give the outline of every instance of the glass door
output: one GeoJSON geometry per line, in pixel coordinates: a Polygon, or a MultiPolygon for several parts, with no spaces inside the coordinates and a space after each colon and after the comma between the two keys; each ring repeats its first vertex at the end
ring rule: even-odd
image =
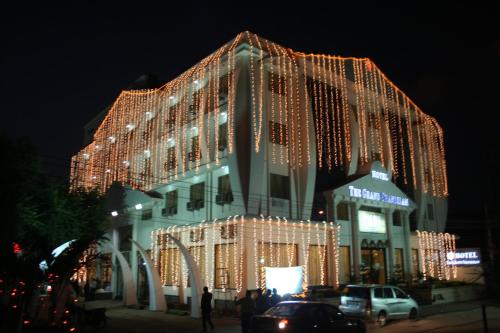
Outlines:
{"type": "Polygon", "coordinates": [[[363,283],[385,284],[386,280],[385,248],[362,248],[360,273],[362,278],[363,283]]]}

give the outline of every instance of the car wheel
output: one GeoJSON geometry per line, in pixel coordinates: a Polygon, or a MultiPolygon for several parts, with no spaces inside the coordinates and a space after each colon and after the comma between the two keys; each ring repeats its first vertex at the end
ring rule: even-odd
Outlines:
{"type": "Polygon", "coordinates": [[[409,319],[412,320],[418,320],[418,310],[416,308],[412,308],[410,311],[409,315],[409,319]]]}
{"type": "Polygon", "coordinates": [[[381,311],[378,316],[378,318],[377,322],[380,327],[382,327],[386,325],[387,321],[387,313],[385,311],[381,311]]]}

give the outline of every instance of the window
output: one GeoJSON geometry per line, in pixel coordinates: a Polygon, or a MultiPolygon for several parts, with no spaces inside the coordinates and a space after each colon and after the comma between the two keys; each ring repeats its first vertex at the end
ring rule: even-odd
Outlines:
{"type": "MultiPolygon", "coordinates": [[[[198,266],[202,283],[204,285],[209,284],[204,280],[206,268],[205,259],[205,246],[192,246],[190,247],[189,248],[189,252],[198,266]]],[[[187,284],[190,288],[191,284],[189,275],[188,273],[188,279],[187,284]]],[[[203,230],[196,230],[197,232],[201,232],[201,234],[203,234],[203,230]]]]}
{"type": "Polygon", "coordinates": [[[236,287],[235,282],[235,274],[236,270],[232,267],[230,267],[235,255],[236,248],[234,243],[229,244],[215,244],[215,288],[221,289],[234,288],[236,287]]]}
{"type": "Polygon", "coordinates": [[[427,204],[427,214],[428,220],[432,221],[433,219],[434,221],[434,216],[433,205],[431,204],[427,204]]]}
{"type": "Polygon", "coordinates": [[[231,187],[229,176],[229,174],[225,175],[218,178],[218,192],[219,194],[228,193],[232,192],[231,187]]]}
{"type": "Polygon", "coordinates": [[[394,278],[398,281],[403,281],[404,279],[404,266],[403,249],[401,248],[395,248],[394,251],[394,270],[393,274],[394,278]]]}
{"type": "Polygon", "coordinates": [[[383,295],[383,288],[374,288],[374,297],[377,298],[384,298],[383,295]]]}
{"type": "Polygon", "coordinates": [[[348,246],[340,246],[339,251],[340,251],[339,258],[339,279],[341,283],[349,282],[350,278],[351,271],[350,262],[350,247],[348,246]]]}
{"type": "Polygon", "coordinates": [[[270,174],[270,185],[271,197],[276,198],[288,200],[290,199],[289,178],[288,176],[277,175],[275,174],[270,174]]]}
{"type": "Polygon", "coordinates": [[[164,169],[165,171],[169,171],[176,168],[177,163],[176,158],[175,146],[171,147],[170,146],[167,150],[167,162],[164,163],[164,169]]]}
{"type": "Polygon", "coordinates": [[[224,123],[219,125],[218,134],[218,144],[217,142],[218,147],[218,151],[222,151],[226,149],[227,147],[227,122],[224,123]]]}
{"type": "Polygon", "coordinates": [[[280,76],[273,73],[269,73],[268,89],[272,92],[277,94],[284,95],[286,94],[286,87],[287,87],[285,78],[280,76]]]}
{"type": "Polygon", "coordinates": [[[169,132],[175,129],[176,116],[176,106],[172,106],[169,110],[167,119],[165,121],[165,125],[168,133],[169,132]]]}
{"type": "Polygon", "coordinates": [[[393,288],[394,293],[396,297],[397,298],[401,299],[405,299],[408,298],[406,294],[407,293],[405,293],[401,290],[397,288],[393,288]]]}
{"type": "Polygon", "coordinates": [[[165,211],[163,211],[163,215],[172,215],[177,214],[178,190],[174,190],[172,191],[166,192],[165,197],[165,211]]]}
{"type": "Polygon", "coordinates": [[[199,136],[196,136],[191,138],[191,150],[188,154],[188,157],[189,161],[195,161],[201,159],[201,152],[200,147],[199,136]]]}
{"type": "Polygon", "coordinates": [[[179,269],[176,269],[180,261],[180,254],[178,248],[168,248],[160,251],[160,259],[159,257],[160,267],[160,274],[162,281],[161,281],[163,285],[173,286],[179,284],[179,269]]]}
{"type": "Polygon", "coordinates": [[[227,95],[228,93],[228,88],[229,74],[225,74],[219,78],[219,94],[227,95]]]}
{"type": "Polygon", "coordinates": [[[323,245],[309,245],[308,276],[308,285],[319,285],[323,283],[324,285],[328,280],[328,269],[327,251],[327,247],[323,245]],[[321,275],[323,271],[323,280],[321,275]]]}
{"type": "Polygon", "coordinates": [[[233,200],[233,196],[230,183],[229,175],[228,174],[218,178],[218,193],[216,196],[216,204],[221,205],[227,204],[232,202],[233,200]]]}
{"type": "Polygon", "coordinates": [[[383,288],[384,298],[394,298],[393,291],[392,293],[392,288],[383,288]]]}
{"type": "Polygon", "coordinates": [[[337,219],[340,220],[349,220],[349,207],[348,203],[347,203],[341,202],[343,203],[339,203],[336,208],[337,208],[337,219]]]}
{"type": "Polygon", "coordinates": [[[270,141],[275,144],[285,145],[286,147],[287,143],[287,125],[283,124],[277,122],[269,121],[269,125],[270,133],[269,132],[270,141]]]}
{"type": "Polygon", "coordinates": [[[419,260],[418,249],[411,249],[412,259],[412,276],[413,278],[417,278],[418,277],[419,267],[419,260]]]}
{"type": "Polygon", "coordinates": [[[393,226],[402,226],[402,223],[401,212],[396,210],[396,211],[393,212],[393,226]]]}
{"type": "Polygon", "coordinates": [[[190,187],[190,202],[187,204],[191,204],[192,211],[193,210],[199,209],[204,207],[204,182],[200,182],[202,183],[195,184],[190,187]]]}
{"type": "Polygon", "coordinates": [[[142,212],[141,219],[144,220],[148,220],[152,219],[152,209],[143,209],[142,212]]]}

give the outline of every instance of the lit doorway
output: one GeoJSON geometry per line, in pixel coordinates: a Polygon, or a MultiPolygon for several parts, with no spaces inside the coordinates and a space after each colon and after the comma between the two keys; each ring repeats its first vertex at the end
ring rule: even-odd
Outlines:
{"type": "Polygon", "coordinates": [[[361,259],[361,264],[360,273],[363,283],[385,284],[386,280],[385,250],[384,248],[362,248],[361,259]]]}

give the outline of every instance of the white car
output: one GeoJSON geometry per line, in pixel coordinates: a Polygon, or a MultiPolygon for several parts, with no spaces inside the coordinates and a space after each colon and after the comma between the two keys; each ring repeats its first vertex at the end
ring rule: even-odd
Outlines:
{"type": "Polygon", "coordinates": [[[408,318],[414,320],[418,319],[419,311],[418,303],[398,287],[387,285],[347,285],[343,291],[341,297],[339,309],[347,316],[363,317],[374,320],[381,326],[384,326],[388,320],[395,319],[408,318]]]}

